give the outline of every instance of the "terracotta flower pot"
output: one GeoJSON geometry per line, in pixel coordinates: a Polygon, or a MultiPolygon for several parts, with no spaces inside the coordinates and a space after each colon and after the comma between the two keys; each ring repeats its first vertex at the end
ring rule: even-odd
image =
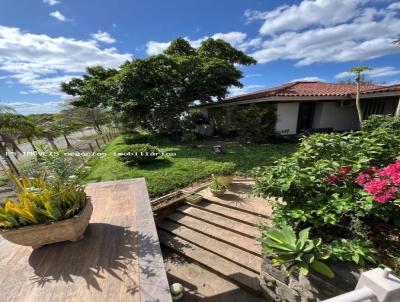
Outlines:
{"type": "Polygon", "coordinates": [[[26,246],[32,246],[33,250],[49,244],[66,241],[77,241],[83,238],[93,211],[93,206],[89,199],[86,205],[82,211],[74,217],[52,223],[41,224],[26,226],[14,229],[6,229],[0,230],[0,235],[2,235],[4,239],[16,244],[26,246]]]}
{"type": "Polygon", "coordinates": [[[217,178],[218,182],[225,186],[225,187],[229,187],[232,184],[233,180],[233,175],[228,175],[230,176],[218,176],[217,178]]]}

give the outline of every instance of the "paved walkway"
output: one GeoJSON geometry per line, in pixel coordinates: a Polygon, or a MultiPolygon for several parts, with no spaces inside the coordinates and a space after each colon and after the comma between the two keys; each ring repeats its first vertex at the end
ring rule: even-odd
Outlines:
{"type": "Polygon", "coordinates": [[[174,281],[181,282],[186,288],[186,294],[183,301],[235,301],[239,302],[256,301],[263,301],[258,297],[259,287],[259,276],[261,264],[261,246],[255,239],[259,234],[257,223],[270,224],[271,209],[264,199],[254,197],[249,194],[252,185],[252,181],[235,181],[223,198],[218,198],[211,195],[207,188],[199,192],[205,199],[197,205],[185,204],[178,208],[163,221],[158,224],[158,228],[160,240],[165,248],[166,267],[170,283],[174,281]]]}

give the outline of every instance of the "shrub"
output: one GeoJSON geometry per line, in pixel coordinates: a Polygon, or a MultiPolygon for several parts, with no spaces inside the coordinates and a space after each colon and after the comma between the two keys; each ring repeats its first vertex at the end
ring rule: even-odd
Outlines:
{"type": "Polygon", "coordinates": [[[137,165],[144,164],[152,162],[161,155],[161,154],[157,147],[147,144],[134,144],[130,145],[125,145],[120,148],[116,151],[116,155],[119,160],[129,165],[137,165]]]}
{"type": "Polygon", "coordinates": [[[326,245],[326,249],[329,251],[331,260],[337,262],[352,262],[363,267],[368,263],[375,264],[377,263],[375,256],[376,252],[371,246],[371,244],[369,241],[365,241],[361,239],[353,239],[349,240],[343,239],[333,241],[328,245],[326,245]]]}
{"type": "Polygon", "coordinates": [[[285,225],[283,225],[281,229],[273,228],[267,228],[263,229],[261,238],[257,239],[262,243],[263,249],[274,257],[271,263],[275,266],[285,265],[287,274],[291,274],[294,270],[299,269],[300,274],[307,275],[309,272],[310,268],[330,278],[334,278],[334,274],[327,265],[319,260],[325,260],[330,257],[321,251],[321,239],[309,239],[309,228],[300,231],[297,237],[293,229],[285,225]]]}
{"type": "Polygon", "coordinates": [[[182,128],[186,130],[190,129],[194,129],[197,125],[208,124],[208,120],[200,110],[198,110],[194,109],[190,111],[182,118],[181,123],[182,128]]]}
{"type": "Polygon", "coordinates": [[[46,177],[51,178],[53,182],[63,183],[68,181],[73,178],[76,178],[76,183],[81,179],[89,172],[87,166],[84,166],[85,158],[81,156],[73,156],[69,154],[70,150],[57,150],[59,151],[49,150],[48,146],[39,145],[38,148],[41,155],[38,159],[34,159],[21,169],[23,175],[30,177],[39,177],[45,171],[46,177]]]}
{"type": "Polygon", "coordinates": [[[362,122],[362,129],[366,131],[372,131],[378,128],[385,128],[393,130],[398,131],[400,130],[400,116],[380,115],[371,115],[370,117],[362,122]]]}
{"type": "Polygon", "coordinates": [[[386,129],[380,128],[370,132],[353,132],[341,134],[316,134],[302,140],[299,150],[291,156],[278,161],[275,166],[269,167],[260,173],[254,188],[254,192],[265,197],[274,196],[281,196],[285,200],[285,205],[274,205],[274,223],[285,223],[295,226],[300,224],[315,227],[315,231],[323,226],[334,226],[344,232],[351,231],[362,233],[367,225],[362,223],[362,219],[372,216],[378,216],[383,218],[382,211],[388,216],[384,219],[389,219],[399,212],[393,205],[387,205],[383,208],[365,193],[354,180],[360,172],[364,172],[369,166],[383,166],[394,161],[400,152],[400,139],[397,135],[386,129]]]}
{"type": "Polygon", "coordinates": [[[226,187],[221,183],[219,182],[217,178],[214,177],[213,180],[209,186],[210,190],[220,191],[224,191],[224,192],[226,191],[226,187]]]}
{"type": "Polygon", "coordinates": [[[21,183],[12,173],[7,174],[15,184],[19,191],[18,197],[18,201],[14,201],[9,199],[5,201],[5,207],[0,206],[0,227],[5,228],[14,228],[28,225],[53,222],[69,218],[79,213],[83,209],[86,204],[87,198],[83,188],[74,184],[73,182],[57,183],[52,184],[45,181],[45,177],[44,172],[40,177],[31,179],[23,178],[21,183]]]}
{"type": "Polygon", "coordinates": [[[219,165],[217,170],[216,171],[215,169],[213,174],[216,176],[228,176],[233,175],[236,170],[237,166],[236,163],[232,162],[224,162],[219,165]]]}
{"type": "Polygon", "coordinates": [[[133,132],[131,133],[127,133],[123,135],[123,140],[125,144],[144,144],[149,143],[149,140],[151,136],[151,134],[146,132],[133,132]]]}
{"type": "Polygon", "coordinates": [[[181,138],[182,142],[192,142],[196,140],[197,138],[197,134],[195,132],[188,130],[189,131],[184,131],[181,138]]]}
{"type": "Polygon", "coordinates": [[[277,119],[275,110],[276,111],[274,106],[270,104],[251,104],[251,105],[238,109],[233,115],[232,125],[238,132],[240,140],[245,142],[262,143],[267,141],[267,140],[275,135],[275,124],[277,119]]]}

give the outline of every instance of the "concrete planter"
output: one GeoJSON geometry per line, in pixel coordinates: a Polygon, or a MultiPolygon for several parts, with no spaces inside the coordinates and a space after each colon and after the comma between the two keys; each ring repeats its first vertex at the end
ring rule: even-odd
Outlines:
{"type": "Polygon", "coordinates": [[[65,241],[77,241],[83,238],[85,232],[94,208],[89,199],[84,209],[77,215],[71,218],[53,223],[33,225],[23,227],[15,229],[10,229],[0,230],[0,235],[2,235],[4,239],[16,244],[26,246],[31,246],[34,250],[45,245],[65,241]]]}
{"type": "Polygon", "coordinates": [[[226,189],[222,190],[217,190],[209,188],[211,193],[213,193],[211,194],[217,197],[223,197],[226,191],[226,189]]]}
{"type": "Polygon", "coordinates": [[[228,187],[232,184],[233,180],[233,175],[229,175],[231,176],[219,176],[217,177],[217,181],[226,187],[228,187]]]}
{"type": "Polygon", "coordinates": [[[197,204],[203,200],[203,196],[202,196],[199,194],[189,194],[191,195],[187,195],[185,198],[186,201],[192,204],[197,204]]]}
{"type": "Polygon", "coordinates": [[[262,262],[260,278],[261,291],[268,301],[291,302],[314,302],[324,300],[344,293],[353,290],[357,284],[358,279],[362,271],[354,265],[347,263],[329,263],[330,267],[335,274],[335,278],[331,279],[315,273],[310,272],[307,276],[298,274],[286,275],[285,267],[282,264],[281,268],[272,266],[270,255],[262,253],[262,262]]]}

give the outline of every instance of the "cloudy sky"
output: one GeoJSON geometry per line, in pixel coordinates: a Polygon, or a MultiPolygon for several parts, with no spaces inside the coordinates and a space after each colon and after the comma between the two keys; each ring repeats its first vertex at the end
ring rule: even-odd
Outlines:
{"type": "Polygon", "coordinates": [[[0,0],[0,101],[11,105],[23,113],[54,112],[66,97],[59,90],[59,83],[81,74],[88,65],[101,65],[109,67],[117,67],[126,60],[156,54],[166,48],[171,40],[177,37],[184,37],[196,46],[207,37],[222,38],[256,58],[258,65],[242,68],[245,75],[243,89],[231,88],[230,93],[234,95],[297,80],[338,81],[349,77],[345,71],[354,66],[367,65],[375,69],[368,76],[377,82],[389,84],[400,81],[400,46],[393,45],[392,41],[400,35],[400,1],[376,0],[314,0],[292,1],[257,0],[250,1],[228,0],[174,0],[170,1],[160,0],[139,1],[132,0],[0,0]]]}

